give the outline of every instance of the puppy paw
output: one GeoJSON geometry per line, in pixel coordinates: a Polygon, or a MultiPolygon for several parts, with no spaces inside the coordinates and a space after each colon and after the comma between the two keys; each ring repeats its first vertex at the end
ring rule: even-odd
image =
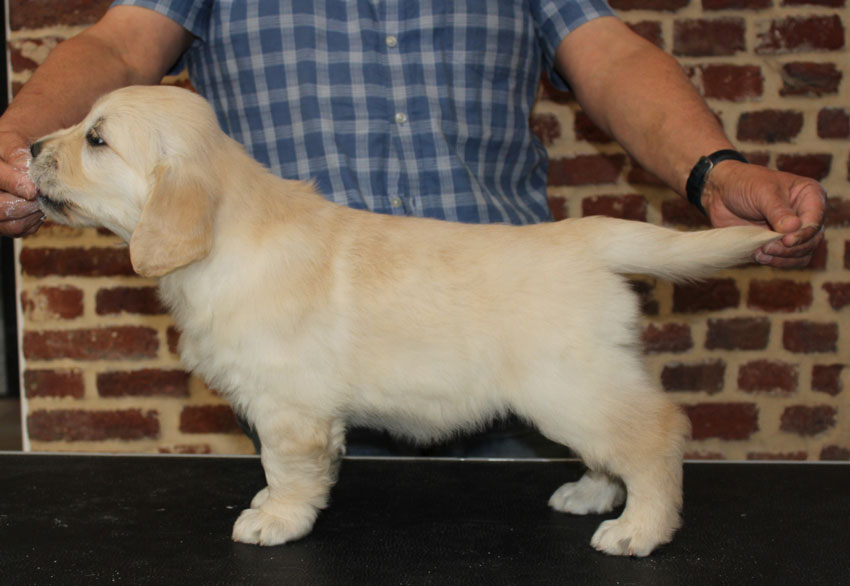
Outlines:
{"type": "Polygon", "coordinates": [[[595,549],[610,555],[644,557],[648,555],[659,545],[669,542],[672,537],[672,531],[659,533],[644,530],[645,528],[637,527],[628,521],[621,519],[614,519],[602,523],[591,539],[591,544],[595,549]]]}
{"type": "Polygon", "coordinates": [[[551,497],[548,505],[557,511],[580,515],[606,513],[625,503],[626,491],[621,484],[605,475],[588,472],[578,482],[563,484],[551,497]]]}
{"type": "Polygon", "coordinates": [[[237,542],[270,546],[278,545],[299,539],[309,533],[313,526],[317,513],[316,509],[308,505],[298,506],[276,507],[274,512],[269,512],[264,508],[254,508],[243,510],[233,527],[232,539],[237,542]]]}

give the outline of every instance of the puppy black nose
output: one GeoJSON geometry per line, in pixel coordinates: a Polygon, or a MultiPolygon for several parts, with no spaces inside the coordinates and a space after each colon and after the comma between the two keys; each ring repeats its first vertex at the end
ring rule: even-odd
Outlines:
{"type": "Polygon", "coordinates": [[[36,142],[31,145],[30,150],[31,154],[33,158],[36,158],[41,151],[42,150],[42,146],[41,142],[36,142]]]}

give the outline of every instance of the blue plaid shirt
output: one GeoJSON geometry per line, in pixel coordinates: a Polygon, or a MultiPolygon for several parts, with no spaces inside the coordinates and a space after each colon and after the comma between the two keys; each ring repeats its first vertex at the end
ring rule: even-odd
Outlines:
{"type": "Polygon", "coordinates": [[[348,206],[391,214],[407,214],[467,222],[531,223],[550,219],[546,195],[546,151],[530,130],[529,119],[544,66],[557,83],[564,83],[552,69],[556,47],[571,30],[593,18],[613,14],[604,0],[256,0],[118,0],[115,5],[134,5],[152,9],[176,21],[197,38],[176,68],[187,67],[194,87],[214,105],[222,128],[280,177],[317,180],[320,190],[329,198],[348,206]]]}

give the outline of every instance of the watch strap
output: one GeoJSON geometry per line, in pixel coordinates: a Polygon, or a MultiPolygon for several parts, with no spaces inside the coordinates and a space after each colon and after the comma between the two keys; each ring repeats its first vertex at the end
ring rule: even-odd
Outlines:
{"type": "Polygon", "coordinates": [[[686,184],[686,193],[688,201],[698,209],[705,215],[708,214],[702,205],[701,200],[702,194],[709,175],[714,166],[720,162],[726,160],[734,160],[745,163],[748,163],[747,159],[738,151],[731,149],[722,149],[711,154],[700,158],[691,171],[686,184]]]}

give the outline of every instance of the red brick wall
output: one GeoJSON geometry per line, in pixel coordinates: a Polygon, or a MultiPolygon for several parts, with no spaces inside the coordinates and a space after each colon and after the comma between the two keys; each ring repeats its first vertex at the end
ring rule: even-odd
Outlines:
{"type": "MultiPolygon", "coordinates": [[[[613,5],[635,30],[677,58],[741,150],[757,163],[818,178],[830,192],[827,239],[809,269],[784,272],[752,267],[727,271],[701,284],[682,286],[640,277],[633,282],[646,316],[644,338],[649,365],[660,384],[682,404],[694,424],[689,455],[706,458],[850,459],[850,321],[850,98],[846,0],[613,0],[613,5]]],[[[250,444],[238,434],[232,414],[216,393],[182,371],[174,350],[178,335],[157,301],[152,282],[133,276],[125,252],[114,237],[103,232],[48,226],[19,245],[24,366],[23,377],[30,446],[36,450],[176,451],[229,453],[251,451],[250,444]]],[[[701,216],[632,161],[584,116],[571,97],[544,84],[532,124],[551,154],[550,195],[556,217],[606,214],[690,229],[706,225],[701,216]]],[[[13,88],[18,88],[53,46],[97,19],[109,1],[10,0],[13,88]]]]}

